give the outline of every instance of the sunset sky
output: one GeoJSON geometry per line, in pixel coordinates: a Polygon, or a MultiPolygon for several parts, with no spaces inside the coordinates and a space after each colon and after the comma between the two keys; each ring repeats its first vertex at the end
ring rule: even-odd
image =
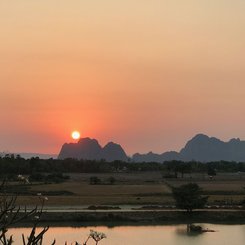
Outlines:
{"type": "Polygon", "coordinates": [[[73,130],[79,130],[82,137],[97,138],[102,145],[109,141],[120,143],[128,154],[151,151],[160,153],[169,150],[180,150],[187,140],[199,132],[225,140],[235,137],[245,138],[245,0],[125,0],[121,1],[109,0],[0,0],[0,151],[22,152],[57,153],[64,142],[72,142],[70,135],[73,130]]]}

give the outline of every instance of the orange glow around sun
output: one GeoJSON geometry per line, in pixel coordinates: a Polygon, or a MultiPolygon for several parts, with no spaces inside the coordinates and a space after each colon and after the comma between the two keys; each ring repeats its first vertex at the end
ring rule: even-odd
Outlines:
{"type": "Polygon", "coordinates": [[[77,131],[73,131],[71,135],[71,137],[75,140],[79,139],[80,137],[80,133],[77,131]]]}

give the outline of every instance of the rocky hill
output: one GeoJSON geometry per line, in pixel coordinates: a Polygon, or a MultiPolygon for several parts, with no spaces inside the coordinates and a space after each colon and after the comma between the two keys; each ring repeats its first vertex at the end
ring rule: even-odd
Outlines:
{"type": "Polygon", "coordinates": [[[162,162],[170,160],[176,160],[189,161],[194,160],[202,162],[217,161],[223,160],[228,161],[234,161],[238,162],[241,161],[245,161],[245,141],[241,141],[240,139],[232,139],[228,142],[224,142],[214,137],[209,137],[203,134],[198,134],[189,141],[187,143],[183,149],[179,152],[167,152],[160,154],[155,154],[151,152],[144,154],[134,154],[132,160],[136,162],[148,162],[153,161],[158,162],[162,162]]]}
{"type": "MultiPolygon", "coordinates": [[[[137,153],[133,155],[132,160],[134,162],[161,162],[175,160],[189,161],[194,160],[202,162],[218,161],[222,160],[229,161],[237,161],[235,162],[245,161],[245,141],[241,141],[239,138],[231,140],[227,142],[222,141],[214,137],[209,137],[203,134],[198,134],[186,143],[183,149],[179,152],[172,151],[159,154],[154,153],[150,152],[146,154],[141,154],[137,153]]],[[[128,161],[128,157],[122,147],[118,144],[110,142],[102,148],[96,139],[85,138],[81,138],[77,143],[67,143],[63,145],[59,154],[58,159],[72,158],[79,159],[95,160],[99,160],[103,159],[110,162],[115,160],[128,161]]]]}
{"type": "Polygon", "coordinates": [[[60,152],[58,156],[58,159],[74,158],[76,159],[97,160],[105,159],[105,160],[110,162],[116,160],[126,161],[129,159],[128,158],[122,147],[118,144],[116,144],[112,142],[108,143],[105,147],[102,148],[96,139],[85,138],[81,138],[77,143],[65,143],[62,147],[60,152]]]}

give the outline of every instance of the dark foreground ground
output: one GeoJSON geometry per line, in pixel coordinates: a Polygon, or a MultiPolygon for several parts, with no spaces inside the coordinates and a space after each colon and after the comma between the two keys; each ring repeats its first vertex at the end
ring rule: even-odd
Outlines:
{"type": "MultiPolygon", "coordinates": [[[[145,211],[141,210],[129,211],[108,211],[102,210],[104,211],[95,211],[85,212],[87,211],[71,212],[68,211],[64,212],[44,212],[41,217],[40,223],[59,223],[59,224],[68,222],[75,223],[80,226],[89,222],[97,225],[101,224],[105,224],[107,222],[131,223],[138,224],[144,224],[179,223],[191,223],[195,222],[202,223],[228,223],[245,224],[245,210],[204,210],[194,211],[193,213],[189,214],[184,211],[174,210],[149,210],[145,211]]],[[[30,219],[27,223],[31,222],[30,219]]]]}

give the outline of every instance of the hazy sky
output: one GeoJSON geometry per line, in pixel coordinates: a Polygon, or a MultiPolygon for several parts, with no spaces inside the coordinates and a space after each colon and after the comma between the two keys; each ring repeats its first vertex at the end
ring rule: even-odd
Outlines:
{"type": "Polygon", "coordinates": [[[0,151],[23,152],[58,153],[62,143],[71,141],[70,134],[72,130],[78,129],[83,137],[97,138],[103,146],[108,140],[120,143],[128,153],[154,151],[179,150],[187,140],[198,133],[205,133],[226,140],[233,137],[245,138],[245,0],[125,0],[121,1],[109,0],[0,0],[0,151]]]}

